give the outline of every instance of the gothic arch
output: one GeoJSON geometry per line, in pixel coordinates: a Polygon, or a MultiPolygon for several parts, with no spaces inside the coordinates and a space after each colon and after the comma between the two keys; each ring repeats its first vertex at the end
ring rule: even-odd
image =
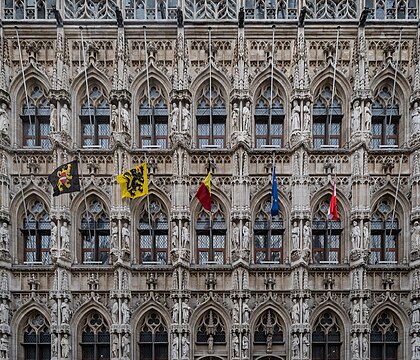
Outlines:
{"type": "MultiPolygon", "coordinates": [[[[349,107],[350,97],[347,95],[352,93],[352,88],[349,82],[347,77],[339,70],[336,71],[335,89],[336,91],[335,96],[339,95],[338,96],[342,102],[343,109],[344,114],[349,107]]],[[[316,96],[316,93],[322,86],[333,82],[334,76],[334,72],[333,67],[334,66],[330,65],[322,71],[319,71],[317,75],[316,74],[311,83],[311,93],[316,96]]]]}
{"type": "MultiPolygon", "coordinates": [[[[71,204],[70,211],[73,215],[72,220],[72,224],[76,218],[76,222],[80,213],[80,212],[85,210],[84,205],[85,198],[94,197],[99,198],[107,207],[106,211],[110,212],[111,205],[110,204],[110,200],[109,196],[105,194],[103,190],[99,187],[98,187],[91,183],[84,191],[80,191],[73,200],[71,204]]],[[[79,166],[83,166],[80,163],[79,166]]]]}
{"type": "Polygon", "coordinates": [[[46,325],[50,328],[51,324],[50,314],[48,310],[41,304],[31,300],[30,302],[17,309],[16,313],[11,317],[10,327],[11,331],[10,348],[10,358],[13,359],[19,360],[23,359],[23,351],[19,351],[23,348],[21,346],[23,334],[23,330],[26,324],[23,322],[26,320],[32,315],[36,314],[40,314],[46,321],[46,325]]]}
{"type": "MultiPolygon", "coordinates": [[[[170,103],[170,99],[169,95],[172,88],[171,82],[167,79],[166,75],[157,69],[151,68],[148,73],[149,79],[149,85],[157,84],[161,86],[164,92],[165,97],[169,106],[170,103]]],[[[138,108],[138,104],[141,96],[141,90],[147,87],[146,72],[147,71],[143,70],[133,79],[131,86],[132,98],[132,107],[138,108]]]]}
{"type": "MultiPolygon", "coordinates": [[[[228,96],[230,87],[230,81],[226,77],[226,75],[212,65],[211,77],[212,85],[215,84],[221,89],[223,96],[226,101],[226,106],[228,110],[229,100],[228,96]]],[[[196,104],[197,102],[197,97],[198,91],[208,83],[209,83],[210,75],[209,68],[208,66],[202,70],[198,76],[193,80],[190,86],[190,90],[193,95],[193,103],[196,104]]],[[[196,106],[192,106],[193,110],[196,106]]]]}
{"type": "MultiPolygon", "coordinates": [[[[406,78],[400,71],[397,71],[395,86],[395,94],[397,98],[401,107],[406,108],[402,107],[407,103],[408,105],[410,95],[411,87],[406,78]]],[[[375,77],[371,81],[371,88],[374,95],[376,91],[381,85],[388,84],[393,87],[394,80],[395,74],[395,70],[390,64],[381,71],[377,73],[375,77]]]]}
{"type": "Polygon", "coordinates": [[[165,324],[169,329],[171,322],[171,318],[170,313],[167,308],[166,308],[159,303],[150,300],[144,304],[136,309],[132,314],[131,322],[135,333],[137,333],[138,328],[140,324],[140,322],[147,313],[154,311],[158,313],[163,317],[165,324]]]}
{"type": "MultiPolygon", "coordinates": [[[[387,185],[374,193],[371,198],[371,209],[375,208],[379,201],[385,197],[390,198],[394,200],[395,198],[396,190],[395,186],[391,184],[387,184],[387,185]]],[[[410,203],[406,197],[404,193],[399,190],[397,193],[396,204],[396,211],[401,215],[403,219],[405,218],[404,214],[409,214],[411,207],[410,203]]]]}
{"type": "MultiPolygon", "coordinates": [[[[25,69],[24,68],[26,84],[28,85],[32,83],[40,83],[47,91],[51,89],[51,84],[47,76],[42,72],[31,64],[25,69]]],[[[24,100],[26,95],[25,94],[24,87],[23,74],[21,71],[13,80],[10,86],[10,95],[12,99],[16,99],[15,103],[18,108],[24,100]]]]}
{"type": "MultiPolygon", "coordinates": [[[[229,219],[231,205],[230,204],[230,199],[228,199],[224,192],[223,192],[219,189],[215,188],[215,186],[212,186],[211,190],[212,200],[213,201],[215,200],[222,205],[223,212],[225,213],[227,219],[229,219]]],[[[202,207],[201,203],[194,197],[191,203],[191,209],[192,219],[196,218],[195,217],[201,209],[202,207]]],[[[202,180],[198,183],[197,189],[197,191],[202,182],[202,180]]]]}
{"type": "MultiPolygon", "coordinates": [[[[285,103],[284,104],[286,114],[290,113],[289,112],[290,95],[292,92],[292,87],[289,81],[285,75],[276,68],[274,68],[273,77],[273,85],[278,84],[279,88],[282,92],[283,98],[285,103]]],[[[250,85],[250,93],[255,97],[256,91],[268,81],[270,84],[271,71],[271,67],[264,70],[257,75],[250,85]]]]}
{"type": "MultiPolygon", "coordinates": [[[[317,191],[311,198],[311,211],[313,214],[320,201],[325,199],[329,202],[332,195],[333,187],[332,183],[329,182],[322,188],[317,191]]],[[[351,205],[348,198],[339,188],[337,185],[336,191],[337,199],[337,203],[342,214],[342,219],[350,219],[350,213],[351,205]]],[[[345,229],[346,224],[344,224],[345,229]]]]}
{"type": "MultiPolygon", "coordinates": [[[[271,184],[268,184],[258,191],[258,195],[253,196],[250,206],[251,212],[252,219],[255,215],[256,210],[258,205],[268,196],[271,198],[272,195],[271,190],[271,184]]],[[[289,209],[291,209],[291,204],[289,200],[282,191],[278,191],[279,201],[280,210],[284,210],[281,212],[283,213],[285,222],[290,218],[290,213],[289,209]]]]}
{"type": "Polygon", "coordinates": [[[214,300],[210,299],[205,302],[197,307],[198,308],[193,309],[190,320],[190,324],[194,324],[194,332],[191,333],[196,333],[196,328],[199,320],[207,311],[212,310],[218,313],[222,318],[225,324],[226,328],[226,335],[230,334],[230,322],[231,324],[230,314],[228,313],[226,308],[217,303],[214,300]]]}
{"type": "Polygon", "coordinates": [[[331,300],[327,300],[327,301],[319,306],[316,306],[312,313],[310,317],[310,322],[311,328],[315,327],[320,315],[327,311],[331,312],[338,317],[340,324],[339,324],[341,328],[344,332],[344,336],[349,333],[350,329],[349,325],[351,322],[348,314],[345,312],[343,307],[339,306],[331,300]]]}
{"type": "Polygon", "coordinates": [[[250,324],[249,328],[251,333],[255,330],[255,327],[260,317],[265,311],[270,310],[275,313],[279,316],[284,326],[284,329],[289,329],[292,325],[289,314],[284,307],[280,307],[271,300],[258,307],[254,308],[251,314],[250,320],[250,324]]]}
{"type": "MultiPolygon", "coordinates": [[[[149,197],[154,197],[158,199],[164,206],[164,210],[168,215],[168,220],[170,220],[171,202],[166,193],[156,186],[149,183],[149,197]]],[[[147,201],[146,197],[141,197],[132,200],[130,208],[131,208],[132,216],[133,221],[135,222],[138,220],[141,210],[140,210],[143,203],[147,201]]]]}

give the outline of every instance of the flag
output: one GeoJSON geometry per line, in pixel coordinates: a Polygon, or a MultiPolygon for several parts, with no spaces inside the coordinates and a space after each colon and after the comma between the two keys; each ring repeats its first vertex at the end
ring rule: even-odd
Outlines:
{"type": "Polygon", "coordinates": [[[278,195],[277,184],[275,168],[274,164],[273,166],[272,181],[272,198],[271,215],[274,216],[278,215],[279,213],[278,195]]]}
{"type": "Polygon", "coordinates": [[[52,185],[53,189],[53,196],[57,196],[65,193],[69,193],[73,192],[80,191],[80,183],[78,169],[78,163],[76,159],[70,162],[62,165],[57,168],[49,175],[48,179],[52,185]]]}
{"type": "Polygon", "coordinates": [[[128,197],[129,198],[135,198],[143,196],[148,194],[148,181],[147,164],[143,162],[142,164],[123,173],[117,176],[117,180],[120,185],[122,192],[122,198],[128,197]]]}
{"type": "Polygon", "coordinates": [[[328,219],[333,220],[339,220],[337,208],[336,191],[336,184],[334,181],[333,191],[328,212],[328,219]]]}
{"type": "Polygon", "coordinates": [[[210,211],[211,211],[211,172],[209,172],[207,176],[202,183],[197,191],[196,195],[195,196],[199,201],[202,205],[205,210],[210,211]]]}

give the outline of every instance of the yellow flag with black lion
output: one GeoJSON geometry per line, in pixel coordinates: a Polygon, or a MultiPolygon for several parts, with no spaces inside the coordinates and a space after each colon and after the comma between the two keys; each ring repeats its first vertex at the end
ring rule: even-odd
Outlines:
{"type": "Polygon", "coordinates": [[[147,164],[143,162],[142,164],[123,173],[117,176],[117,180],[120,185],[122,192],[122,198],[135,198],[143,196],[148,194],[148,179],[147,164]]]}

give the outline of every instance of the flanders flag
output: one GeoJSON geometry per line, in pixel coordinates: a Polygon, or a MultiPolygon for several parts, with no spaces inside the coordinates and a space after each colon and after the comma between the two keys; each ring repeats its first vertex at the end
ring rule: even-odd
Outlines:
{"type": "Polygon", "coordinates": [[[57,196],[65,193],[69,193],[73,192],[80,191],[80,185],[78,169],[78,163],[76,159],[70,162],[62,165],[57,168],[50,174],[48,178],[51,183],[53,187],[53,196],[57,196]]]}
{"type": "Polygon", "coordinates": [[[129,198],[135,198],[143,196],[148,194],[148,183],[147,164],[143,162],[142,164],[123,173],[117,176],[117,180],[121,187],[122,191],[122,198],[128,197],[129,198]]]}
{"type": "Polygon", "coordinates": [[[205,210],[210,211],[211,211],[211,172],[209,172],[207,176],[204,180],[202,184],[200,186],[195,196],[199,201],[202,205],[205,210]]]}

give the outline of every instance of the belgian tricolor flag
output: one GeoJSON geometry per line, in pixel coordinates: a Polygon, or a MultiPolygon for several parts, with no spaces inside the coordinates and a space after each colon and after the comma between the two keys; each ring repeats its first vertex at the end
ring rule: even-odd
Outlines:
{"type": "Polygon", "coordinates": [[[72,161],[62,165],[57,168],[49,175],[48,179],[51,183],[53,187],[53,196],[57,196],[65,193],[69,193],[73,192],[80,191],[80,183],[78,169],[78,163],[76,159],[72,161]]]}
{"type": "Polygon", "coordinates": [[[211,211],[211,173],[209,172],[207,176],[204,180],[202,184],[200,186],[195,196],[199,201],[202,205],[205,210],[210,211],[211,211]]]}

